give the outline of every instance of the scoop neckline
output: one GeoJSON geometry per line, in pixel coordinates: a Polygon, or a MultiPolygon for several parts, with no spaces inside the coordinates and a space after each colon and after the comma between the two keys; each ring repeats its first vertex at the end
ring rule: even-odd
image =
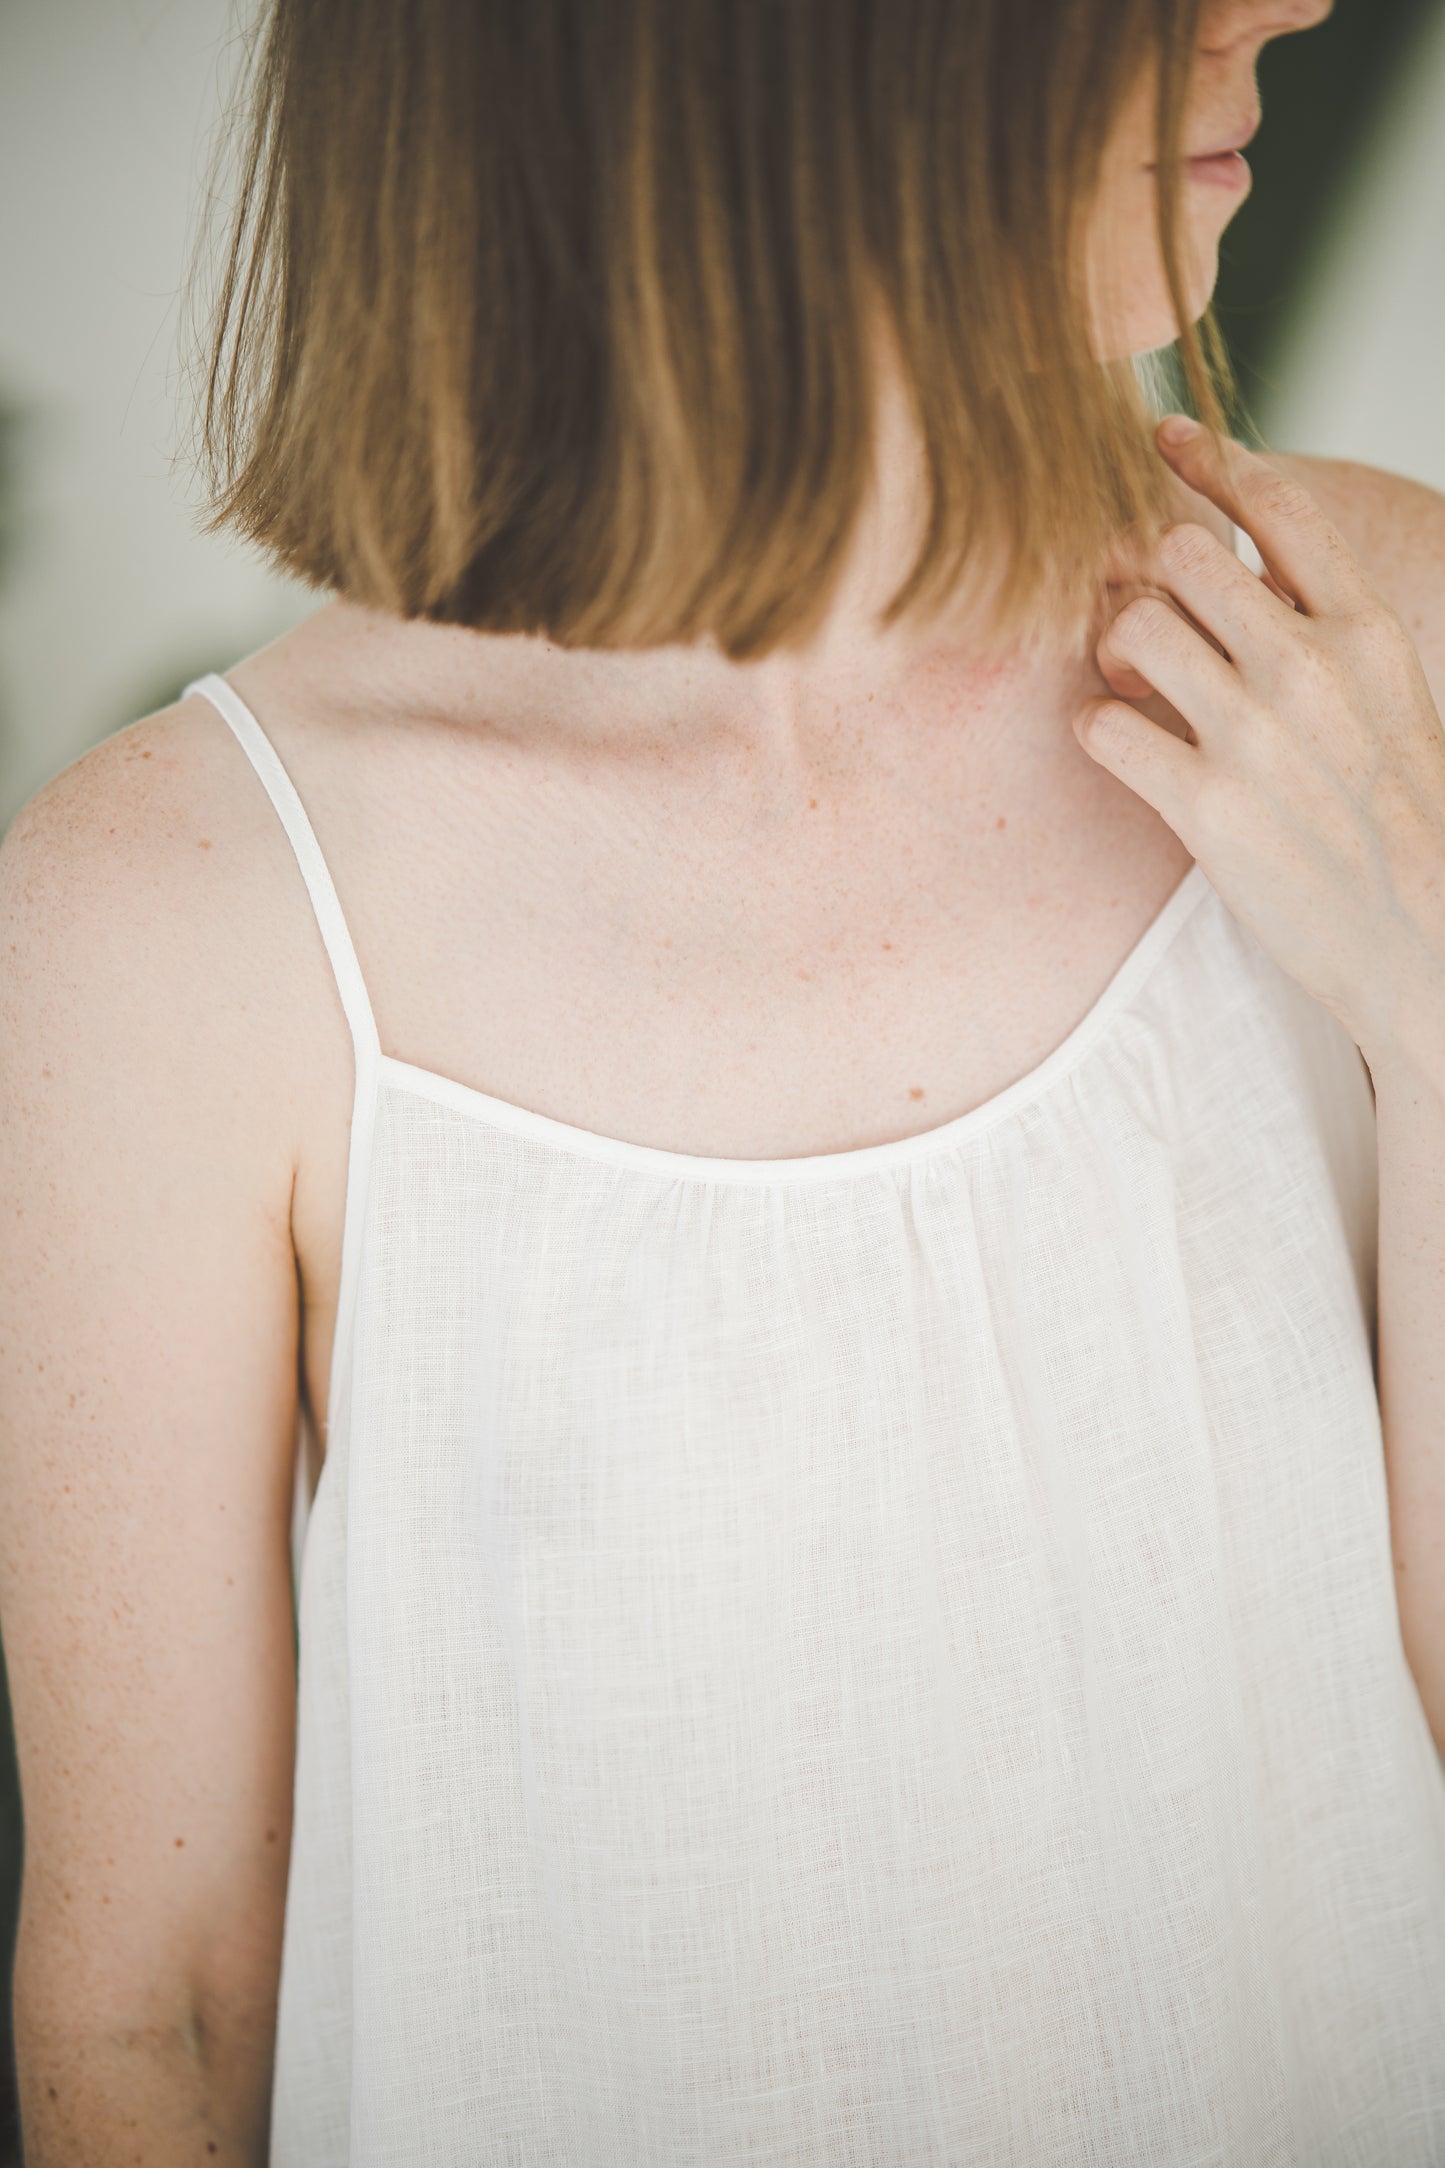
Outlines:
{"type": "Polygon", "coordinates": [[[377,1057],[382,1082],[433,1101],[482,1124],[572,1154],[673,1179],[764,1185],[845,1179],[930,1158],[974,1139],[1039,1097],[1081,1061],[1117,1013],[1139,989],[1203,896],[1214,891],[1197,860],[1176,886],[1078,1024],[1040,1062],[981,1104],[946,1122],[902,1138],[848,1150],[777,1158],[749,1159],[680,1153],[583,1128],[488,1094],[435,1071],[383,1053],[377,1057]]]}

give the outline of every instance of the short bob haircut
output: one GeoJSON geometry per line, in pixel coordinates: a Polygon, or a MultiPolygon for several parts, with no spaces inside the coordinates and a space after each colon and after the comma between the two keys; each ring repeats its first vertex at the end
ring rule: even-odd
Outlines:
{"type": "Polygon", "coordinates": [[[1196,413],[1220,429],[1237,394],[1211,308],[1190,324],[1178,266],[1179,142],[1201,0],[267,0],[247,51],[237,171],[223,246],[207,255],[204,222],[190,287],[209,263],[194,454],[210,493],[202,525],[246,536],[281,570],[375,609],[573,646],[638,648],[708,638],[740,662],[807,639],[826,608],[870,479],[879,311],[916,420],[927,502],[920,550],[880,623],[977,600],[992,643],[1087,623],[1109,542],[1125,524],[1167,518],[1167,473],[1152,444],[1153,408],[1134,358],[1093,356],[1078,272],[1080,234],[1114,118],[1141,65],[1158,61],[1159,238],[1177,325],[1177,366],[1196,413]]]}

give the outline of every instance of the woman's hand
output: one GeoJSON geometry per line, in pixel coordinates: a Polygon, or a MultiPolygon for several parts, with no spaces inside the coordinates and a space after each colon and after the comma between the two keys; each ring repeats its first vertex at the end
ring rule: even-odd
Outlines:
{"type": "Polygon", "coordinates": [[[1166,528],[1140,566],[1145,581],[1168,594],[1139,595],[1115,615],[1098,642],[1098,668],[1117,695],[1156,691],[1185,718],[1195,742],[1186,743],[1118,698],[1091,698],[1074,720],[1089,755],[1135,790],[1175,830],[1231,911],[1281,967],[1340,1018],[1370,1064],[1412,1044],[1423,1004],[1435,1014],[1424,1043],[1445,1044],[1445,731],[1411,637],[1309,493],[1232,439],[1215,439],[1202,429],[1170,442],[1168,416],[1156,440],[1176,473],[1252,536],[1270,577],[1259,579],[1206,527],[1189,521],[1166,528]]]}

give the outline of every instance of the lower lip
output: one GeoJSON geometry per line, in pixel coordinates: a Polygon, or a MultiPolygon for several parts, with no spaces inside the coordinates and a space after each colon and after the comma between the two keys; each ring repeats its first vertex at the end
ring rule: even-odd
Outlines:
{"type": "Polygon", "coordinates": [[[1206,185],[1237,192],[1248,184],[1251,178],[1251,168],[1240,151],[1231,151],[1206,158],[1197,158],[1187,161],[1187,170],[1190,177],[1206,185]]]}

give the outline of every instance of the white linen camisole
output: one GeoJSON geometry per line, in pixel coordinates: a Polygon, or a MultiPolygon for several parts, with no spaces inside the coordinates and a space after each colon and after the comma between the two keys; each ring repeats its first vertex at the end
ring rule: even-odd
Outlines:
{"type": "Polygon", "coordinates": [[[1374,1113],[1364,1062],[1342,1026],[1274,965],[1194,866],[1083,1019],[1045,1061],[975,1110],[916,1136],[855,1150],[758,1162],[680,1154],[584,1131],[383,1053],[340,905],[302,805],[260,725],[220,675],[197,679],[249,755],[296,849],[355,1041],[355,1085],[326,1458],[309,1510],[298,1462],[299,1694],[295,1804],[274,2070],[272,2168],[1348,2168],[1445,2164],[1445,1779],[1401,1645],[1373,1364],[1376,1180],[1374,1113]]]}

